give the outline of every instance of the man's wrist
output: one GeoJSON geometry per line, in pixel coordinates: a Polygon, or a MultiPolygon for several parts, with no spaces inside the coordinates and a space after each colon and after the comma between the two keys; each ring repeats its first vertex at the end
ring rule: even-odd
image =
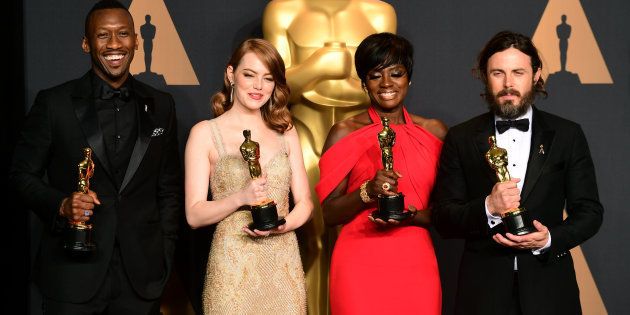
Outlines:
{"type": "Polygon", "coordinates": [[[59,207],[58,214],[59,216],[64,217],[64,211],[63,211],[66,201],[67,203],[68,198],[67,197],[63,199],[62,200],[59,207]]]}
{"type": "Polygon", "coordinates": [[[485,212],[487,220],[487,223],[490,228],[494,228],[497,225],[502,222],[501,217],[495,215],[490,211],[489,206],[488,199],[489,201],[489,196],[487,196],[484,203],[485,208],[485,212]]]}
{"type": "Polygon", "coordinates": [[[491,202],[490,201],[491,196],[489,194],[485,199],[485,206],[488,213],[492,216],[496,217],[500,217],[500,215],[495,213],[494,208],[491,202]]]}
{"type": "Polygon", "coordinates": [[[533,254],[536,255],[542,254],[548,250],[551,244],[551,238],[550,231],[547,231],[547,239],[546,243],[543,247],[533,250],[532,251],[533,254]]]}

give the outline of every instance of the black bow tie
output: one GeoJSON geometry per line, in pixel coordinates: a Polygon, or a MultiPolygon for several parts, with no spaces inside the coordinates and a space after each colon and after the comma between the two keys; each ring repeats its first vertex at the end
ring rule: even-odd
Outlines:
{"type": "Polygon", "coordinates": [[[511,128],[515,128],[524,132],[528,131],[529,129],[529,119],[525,118],[524,119],[514,120],[500,120],[496,121],[496,127],[497,131],[501,134],[511,128]]]}
{"type": "Polygon", "coordinates": [[[123,100],[127,100],[129,98],[130,92],[128,88],[124,86],[119,88],[120,89],[114,89],[105,83],[102,87],[101,92],[101,98],[105,100],[107,100],[111,99],[115,97],[118,97],[123,100]]]}

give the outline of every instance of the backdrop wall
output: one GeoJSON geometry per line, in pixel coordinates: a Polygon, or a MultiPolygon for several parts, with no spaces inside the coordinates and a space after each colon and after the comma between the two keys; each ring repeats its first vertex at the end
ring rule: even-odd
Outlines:
{"type": "MultiPolygon", "coordinates": [[[[623,0],[512,0],[480,0],[472,2],[446,0],[442,1],[386,1],[396,9],[398,25],[397,32],[414,43],[416,62],[413,81],[406,103],[411,113],[442,119],[449,127],[487,110],[480,96],[483,85],[470,74],[477,54],[488,39],[499,30],[509,29],[532,36],[543,54],[548,80],[549,98],[537,102],[537,107],[580,123],[586,133],[596,167],[600,196],[605,209],[604,223],[598,234],[580,247],[593,278],[594,290],[600,294],[603,307],[592,308],[596,313],[630,314],[630,305],[627,301],[630,277],[627,266],[630,262],[630,229],[625,228],[630,221],[630,192],[624,182],[630,171],[630,123],[630,27],[630,2],[623,0]],[[562,14],[567,16],[566,23],[572,27],[566,52],[566,71],[561,71],[559,37],[566,36],[556,32],[562,14]]],[[[231,51],[242,39],[261,36],[262,13],[268,1],[234,0],[186,0],[127,0],[135,17],[136,27],[146,23],[145,15],[151,15],[150,23],[158,26],[153,44],[151,72],[146,72],[142,40],[131,71],[139,78],[172,93],[177,103],[180,142],[183,149],[190,127],[200,120],[211,118],[209,98],[221,84],[224,67],[231,51]]],[[[13,105],[29,110],[37,91],[80,76],[89,68],[89,57],[81,52],[84,18],[94,1],[72,0],[57,2],[41,0],[24,0],[23,7],[25,102],[13,105]]],[[[211,229],[184,232],[178,254],[185,273],[180,272],[178,281],[196,294],[205,266],[203,260],[207,254],[211,229]]],[[[450,315],[462,242],[457,240],[444,240],[434,233],[443,284],[445,314],[450,315]]],[[[36,250],[40,223],[31,217],[31,253],[36,250]]],[[[37,306],[37,292],[33,291],[32,303],[37,306]]]]}

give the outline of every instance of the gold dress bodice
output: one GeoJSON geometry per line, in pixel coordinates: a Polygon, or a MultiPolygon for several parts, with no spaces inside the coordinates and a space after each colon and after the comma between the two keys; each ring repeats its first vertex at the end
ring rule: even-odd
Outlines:
{"type": "MultiPolygon", "coordinates": [[[[306,297],[304,275],[295,233],[291,232],[264,237],[252,238],[241,230],[253,220],[249,211],[235,211],[218,223],[211,244],[203,293],[203,306],[205,314],[306,314],[306,297]]],[[[216,122],[211,121],[213,140],[219,154],[214,173],[210,178],[210,184],[213,200],[218,200],[244,188],[251,178],[247,164],[239,154],[226,154],[216,122]]],[[[282,147],[262,168],[267,177],[269,197],[276,202],[279,217],[285,217],[289,211],[289,194],[291,171],[284,138],[280,136],[282,147]]]]}

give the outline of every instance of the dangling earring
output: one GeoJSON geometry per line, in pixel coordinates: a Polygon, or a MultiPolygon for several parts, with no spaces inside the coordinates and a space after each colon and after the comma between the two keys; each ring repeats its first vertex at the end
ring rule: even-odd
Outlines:
{"type": "Polygon", "coordinates": [[[408,86],[410,86],[412,82],[410,81],[409,80],[408,86]]]}
{"type": "Polygon", "coordinates": [[[274,90],[272,92],[268,102],[269,102],[269,108],[270,110],[273,106],[273,100],[275,93],[275,87],[274,90]]]}
{"type": "Polygon", "coordinates": [[[234,87],[234,83],[230,83],[230,96],[229,101],[231,105],[233,102],[234,87]]]}

